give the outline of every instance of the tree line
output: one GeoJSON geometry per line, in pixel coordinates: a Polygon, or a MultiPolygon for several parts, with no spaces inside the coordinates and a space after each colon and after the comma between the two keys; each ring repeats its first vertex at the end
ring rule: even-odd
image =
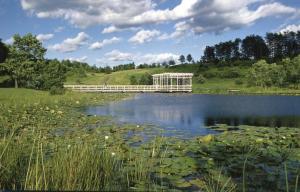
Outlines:
{"type": "MultiPolygon", "coordinates": [[[[178,59],[181,64],[190,63],[198,63],[200,67],[204,64],[209,64],[219,66],[245,65],[252,66],[248,76],[250,80],[249,84],[266,87],[269,86],[286,86],[290,84],[296,85],[300,83],[300,61],[298,56],[300,53],[300,31],[296,32],[276,33],[267,33],[264,38],[258,35],[253,35],[247,36],[243,39],[236,39],[231,41],[221,42],[212,46],[206,46],[203,56],[200,61],[195,62],[191,54],[186,56],[181,55],[178,59]]],[[[104,67],[91,66],[87,63],[75,61],[65,60],[60,61],[56,59],[46,59],[45,56],[47,50],[43,47],[41,42],[37,40],[35,35],[30,34],[22,36],[18,35],[14,35],[14,42],[10,45],[5,44],[0,41],[0,75],[7,75],[13,80],[15,87],[24,87],[45,90],[55,90],[63,88],[63,83],[68,75],[73,75],[80,77],[85,77],[87,72],[95,73],[100,72],[105,73],[109,73],[122,70],[128,70],[138,68],[143,68],[166,67],[175,65],[176,61],[172,59],[161,63],[141,64],[136,66],[135,63],[131,63],[119,65],[112,67],[108,66],[104,67]]],[[[131,77],[130,81],[134,84],[148,84],[152,82],[149,74],[142,77],[131,77]]],[[[228,70],[227,73],[222,73],[222,78],[237,78],[240,73],[236,70],[228,70]]],[[[215,75],[208,72],[202,77],[209,78],[215,75]]],[[[204,78],[200,78],[202,83],[204,78]]]]}
{"type": "Polygon", "coordinates": [[[238,38],[234,40],[219,43],[212,46],[206,46],[201,60],[205,63],[218,64],[230,61],[243,60],[259,60],[264,59],[270,62],[275,62],[280,61],[285,58],[293,58],[300,54],[300,31],[296,32],[274,33],[267,33],[265,37],[262,37],[258,35],[251,35],[247,36],[243,39],[238,38]]]}

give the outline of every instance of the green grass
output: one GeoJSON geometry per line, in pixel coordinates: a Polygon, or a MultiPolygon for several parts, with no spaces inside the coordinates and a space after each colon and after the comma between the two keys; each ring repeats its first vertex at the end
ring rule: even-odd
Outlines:
{"type": "Polygon", "coordinates": [[[100,73],[87,73],[87,77],[80,78],[72,76],[69,76],[65,84],[78,84],[78,79],[83,84],[102,84],[129,85],[130,83],[130,76],[133,75],[141,75],[146,73],[150,73],[151,74],[163,72],[163,69],[155,68],[153,69],[144,69],[126,70],[122,71],[114,72],[110,74],[100,73]]]}

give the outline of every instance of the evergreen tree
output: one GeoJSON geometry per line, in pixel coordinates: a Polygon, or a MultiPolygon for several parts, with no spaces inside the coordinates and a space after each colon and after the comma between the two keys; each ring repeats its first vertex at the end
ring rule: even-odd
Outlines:
{"type": "Polygon", "coordinates": [[[186,58],[189,63],[191,63],[192,59],[193,61],[193,56],[192,58],[191,54],[188,54],[186,58]]]}
{"type": "Polygon", "coordinates": [[[185,57],[186,56],[182,55],[179,57],[179,62],[180,60],[181,64],[185,63],[185,57]]]}

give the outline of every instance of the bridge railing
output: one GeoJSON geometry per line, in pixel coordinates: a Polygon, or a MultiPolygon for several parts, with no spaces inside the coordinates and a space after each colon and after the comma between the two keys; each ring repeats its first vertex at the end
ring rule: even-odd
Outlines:
{"type": "Polygon", "coordinates": [[[65,88],[70,89],[75,91],[88,92],[191,92],[192,90],[192,86],[190,85],[139,85],[64,85],[65,88]]]}

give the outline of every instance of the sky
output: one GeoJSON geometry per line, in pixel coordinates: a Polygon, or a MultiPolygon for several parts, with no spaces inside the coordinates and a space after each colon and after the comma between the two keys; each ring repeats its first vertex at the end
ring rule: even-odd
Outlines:
{"type": "Polygon", "coordinates": [[[232,40],[236,38],[243,38],[248,35],[255,34],[264,36],[268,32],[300,31],[300,0],[125,0],[0,0],[0,20],[1,24],[0,35],[2,41],[9,44],[13,42],[12,35],[17,34],[23,35],[30,33],[35,34],[47,49],[46,57],[50,59],[56,58],[60,60],[67,59],[79,61],[102,67],[126,63],[134,61],[136,64],[168,61],[172,59],[178,61],[179,55],[191,54],[195,60],[199,60],[206,46],[213,45],[222,41],[232,40]]]}

